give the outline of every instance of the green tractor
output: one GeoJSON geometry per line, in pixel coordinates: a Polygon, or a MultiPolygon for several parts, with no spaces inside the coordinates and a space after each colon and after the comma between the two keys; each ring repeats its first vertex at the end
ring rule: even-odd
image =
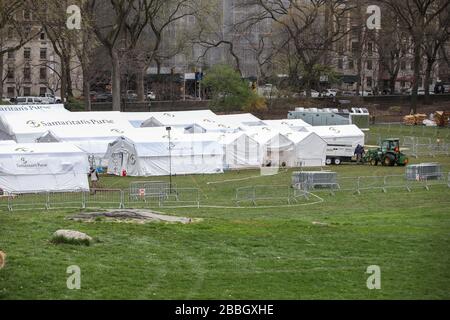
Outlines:
{"type": "Polygon", "coordinates": [[[363,159],[364,161],[369,163],[375,166],[380,163],[384,166],[394,166],[395,164],[399,166],[405,166],[408,162],[407,156],[400,151],[399,138],[390,138],[382,141],[381,146],[376,149],[368,150],[363,159]]]}

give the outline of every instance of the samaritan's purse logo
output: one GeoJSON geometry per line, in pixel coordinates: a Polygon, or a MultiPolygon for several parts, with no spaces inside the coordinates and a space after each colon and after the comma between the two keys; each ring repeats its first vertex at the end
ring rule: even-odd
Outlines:
{"type": "Polygon", "coordinates": [[[37,128],[41,126],[41,124],[40,123],[34,120],[28,120],[26,123],[26,124],[32,126],[30,127],[37,128]]]}
{"type": "Polygon", "coordinates": [[[34,152],[34,151],[28,148],[24,147],[17,147],[19,148],[15,148],[14,151],[19,152],[25,152],[23,153],[30,152],[30,153],[34,152]]]}

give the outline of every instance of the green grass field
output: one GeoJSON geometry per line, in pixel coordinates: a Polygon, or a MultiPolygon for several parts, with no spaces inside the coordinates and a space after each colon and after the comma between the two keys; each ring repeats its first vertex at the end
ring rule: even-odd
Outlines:
{"type": "MultiPolygon", "coordinates": [[[[360,195],[342,191],[333,196],[326,192],[318,192],[324,201],[319,203],[277,208],[160,208],[163,213],[203,219],[199,222],[188,224],[149,223],[145,224],[119,223],[102,221],[90,222],[76,222],[65,218],[81,210],[50,210],[0,211],[0,249],[7,253],[7,264],[0,272],[0,299],[450,299],[450,188],[440,184],[427,190],[418,187],[409,192],[404,189],[392,189],[385,193],[378,190],[366,190],[360,195]],[[100,240],[90,246],[63,244],[55,245],[50,242],[52,233],[60,228],[80,230],[100,240]],[[81,269],[81,290],[69,290],[66,286],[66,267],[77,264],[81,269]],[[366,286],[366,267],[377,264],[381,269],[381,290],[369,290],[366,286]],[[318,221],[327,225],[312,224],[318,221]]],[[[277,176],[242,179],[259,175],[256,169],[215,175],[176,176],[173,181],[180,187],[195,187],[200,189],[202,203],[213,205],[232,205],[235,187],[255,185],[289,185],[291,170],[283,171],[277,176]],[[210,181],[244,179],[218,184],[206,184],[210,181]]],[[[345,164],[327,167],[345,176],[404,174],[404,167],[376,167],[345,164]]],[[[129,177],[101,177],[101,187],[127,188],[130,182],[140,179],[129,177]]],[[[410,159],[414,162],[437,161],[443,164],[445,170],[450,171],[450,157],[410,159]]],[[[156,180],[167,180],[166,176],[156,180]]]]}

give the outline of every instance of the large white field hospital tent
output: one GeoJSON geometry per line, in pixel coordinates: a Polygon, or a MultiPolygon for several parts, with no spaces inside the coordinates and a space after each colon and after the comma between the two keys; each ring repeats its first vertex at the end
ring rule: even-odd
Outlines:
{"type": "Polygon", "coordinates": [[[117,138],[124,135],[126,131],[121,129],[104,127],[93,127],[88,130],[81,130],[76,127],[55,127],[45,133],[35,140],[36,142],[43,143],[48,143],[63,142],[72,143],[86,153],[95,160],[95,166],[106,167],[107,163],[105,156],[109,143],[114,141],[117,138]]]}
{"type": "Polygon", "coordinates": [[[121,137],[110,143],[106,155],[108,163],[107,173],[121,175],[124,169],[127,175],[134,176],[157,176],[173,174],[201,174],[218,173],[223,172],[223,148],[216,139],[210,138],[200,134],[186,134],[177,130],[171,130],[169,144],[169,135],[165,127],[158,127],[154,128],[143,128],[127,131],[126,136],[121,137]]]}
{"type": "Polygon", "coordinates": [[[0,115],[8,113],[17,113],[40,112],[70,112],[66,109],[65,109],[63,104],[38,104],[34,105],[0,105],[0,115]]]}
{"type": "Polygon", "coordinates": [[[321,166],[325,164],[327,143],[315,133],[303,132],[296,132],[287,128],[283,129],[268,127],[255,127],[244,132],[260,144],[260,162],[262,166],[286,166],[290,167],[301,166],[321,166]]]}
{"type": "Polygon", "coordinates": [[[222,133],[217,136],[217,141],[222,145],[224,153],[224,169],[230,169],[254,168],[260,166],[260,147],[259,143],[244,132],[238,132],[236,133],[222,133]]]}
{"type": "Polygon", "coordinates": [[[347,147],[355,149],[358,144],[363,146],[365,137],[364,132],[355,125],[337,125],[333,126],[314,126],[304,127],[303,130],[309,132],[313,132],[317,134],[327,142],[328,146],[347,147]]]}
{"type": "Polygon", "coordinates": [[[34,112],[23,114],[4,114],[0,116],[0,132],[10,136],[18,143],[33,143],[46,132],[59,128],[71,130],[74,129],[81,133],[82,132],[97,128],[124,130],[133,128],[129,122],[121,116],[120,112],[34,112]]]}
{"type": "Polygon", "coordinates": [[[311,125],[307,123],[300,119],[283,119],[281,120],[264,120],[264,124],[268,126],[280,128],[288,128],[297,131],[301,130],[305,127],[310,127],[311,125]]]}
{"type": "Polygon", "coordinates": [[[217,117],[215,113],[210,110],[193,110],[191,111],[176,111],[160,112],[156,112],[150,117],[142,123],[141,127],[157,127],[170,126],[174,127],[183,128],[183,129],[187,126],[201,121],[205,119],[214,119],[217,117]]]}
{"type": "Polygon", "coordinates": [[[89,165],[87,155],[76,147],[70,144],[64,143],[60,143],[56,144],[52,143],[35,143],[31,144],[0,144],[0,188],[5,191],[17,193],[22,193],[42,191],[74,191],[89,190],[89,185],[87,175],[89,169],[89,165]]]}

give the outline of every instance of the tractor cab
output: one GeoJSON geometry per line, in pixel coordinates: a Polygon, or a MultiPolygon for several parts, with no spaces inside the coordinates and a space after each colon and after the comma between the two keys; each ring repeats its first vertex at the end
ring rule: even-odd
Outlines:
{"type": "Polygon", "coordinates": [[[395,153],[399,153],[400,151],[399,139],[397,138],[390,138],[382,141],[381,148],[382,153],[391,152],[395,153]]]}

